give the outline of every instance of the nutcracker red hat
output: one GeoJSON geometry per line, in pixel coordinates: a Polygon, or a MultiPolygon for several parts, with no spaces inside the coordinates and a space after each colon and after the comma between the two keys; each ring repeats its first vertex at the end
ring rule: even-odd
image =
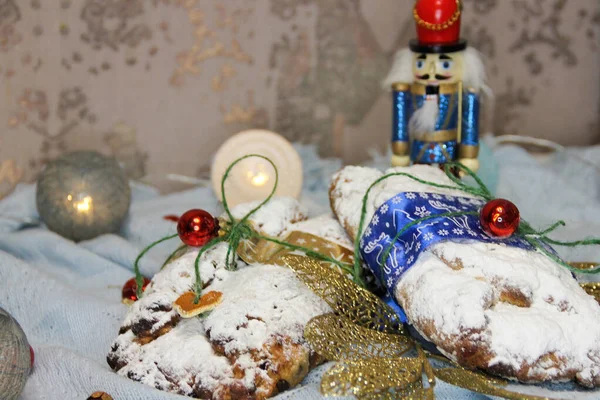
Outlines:
{"type": "Polygon", "coordinates": [[[417,0],[414,6],[413,12],[417,27],[417,35],[418,39],[410,41],[410,48],[413,52],[424,53],[443,53],[461,51],[467,47],[467,42],[460,38],[460,31],[462,8],[462,0],[417,0]]]}

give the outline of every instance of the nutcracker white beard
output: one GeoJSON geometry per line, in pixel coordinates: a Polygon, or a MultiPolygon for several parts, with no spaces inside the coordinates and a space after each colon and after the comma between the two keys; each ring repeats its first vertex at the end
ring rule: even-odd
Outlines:
{"type": "MultiPolygon", "coordinates": [[[[462,71],[459,71],[463,82],[463,86],[464,90],[482,91],[489,97],[491,97],[491,92],[485,83],[486,79],[486,75],[484,65],[480,53],[475,49],[471,47],[467,47],[462,53],[462,71]]],[[[436,98],[425,102],[423,106],[414,112],[409,121],[409,134],[410,140],[426,138],[427,134],[434,132],[439,113],[438,102],[436,98]]],[[[386,78],[383,80],[382,85],[385,90],[390,90],[394,84],[398,83],[415,84],[415,75],[413,69],[415,59],[415,55],[408,47],[400,50],[396,53],[392,67],[386,78]]]]}
{"type": "Polygon", "coordinates": [[[429,134],[435,131],[436,123],[439,115],[438,96],[432,97],[426,99],[422,107],[415,111],[409,121],[409,128],[410,138],[421,140],[425,138],[429,134]]]}

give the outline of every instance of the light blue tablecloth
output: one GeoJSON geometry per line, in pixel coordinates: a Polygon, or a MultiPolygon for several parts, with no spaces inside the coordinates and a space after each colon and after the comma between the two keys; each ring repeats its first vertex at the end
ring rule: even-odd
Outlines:
{"type": "MultiPolygon", "coordinates": [[[[212,213],[220,213],[219,206],[210,189],[202,188],[163,197],[147,186],[133,185],[133,199],[130,214],[120,235],[108,235],[76,244],[42,228],[21,229],[24,222],[38,217],[35,207],[35,189],[33,185],[21,185],[14,194],[0,202],[0,306],[10,312],[21,324],[35,350],[36,358],[34,371],[27,383],[21,399],[28,400],[84,399],[94,391],[102,390],[112,395],[115,400],[152,399],[174,399],[182,397],[165,393],[121,377],[111,371],[106,362],[106,355],[128,308],[120,302],[121,285],[132,276],[132,263],[143,246],[164,235],[175,232],[175,224],[162,218],[166,214],[180,214],[191,208],[203,208],[212,213]]],[[[495,156],[504,163],[499,172],[498,194],[513,197],[531,222],[553,221],[563,215],[572,225],[567,231],[578,236],[600,232],[600,182],[580,182],[580,177],[562,183],[548,192],[548,182],[559,182],[559,173],[536,166],[530,157],[515,148],[497,151],[495,156]]],[[[303,201],[317,214],[327,210],[325,189],[328,176],[340,166],[338,161],[330,160],[322,163],[306,162],[306,181],[303,201]]],[[[320,369],[312,372],[301,388],[284,394],[281,398],[319,399],[318,388],[320,369]]],[[[174,241],[160,246],[142,261],[142,272],[149,276],[156,272],[167,254],[178,243],[174,241]]],[[[438,399],[479,399],[484,397],[438,382],[436,393],[438,399]]],[[[593,160],[600,160],[600,148],[577,152],[593,160]]],[[[597,249],[575,254],[581,259],[600,259],[597,249]]]]}

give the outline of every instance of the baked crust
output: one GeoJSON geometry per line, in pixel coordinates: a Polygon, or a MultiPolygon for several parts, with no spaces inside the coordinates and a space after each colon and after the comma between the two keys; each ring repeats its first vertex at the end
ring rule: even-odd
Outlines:
{"type": "MultiPolygon", "coordinates": [[[[142,298],[132,305],[107,357],[108,364],[119,374],[162,390],[201,399],[222,400],[249,399],[266,399],[299,384],[310,370],[324,361],[319,355],[313,352],[303,338],[304,326],[312,317],[332,311],[327,305],[296,278],[291,270],[280,266],[259,264],[247,266],[240,262],[237,271],[230,271],[225,268],[227,245],[222,243],[205,253],[201,259],[200,270],[205,293],[212,290],[222,292],[223,300],[211,313],[201,318],[182,319],[173,308],[173,303],[179,296],[192,288],[194,277],[194,261],[198,250],[192,250],[170,263],[152,279],[142,298]]],[[[292,199],[273,199],[251,222],[264,228],[267,234],[283,234],[297,222],[306,220],[306,215],[292,199]]],[[[234,217],[245,214],[248,205],[233,209],[234,217]]],[[[337,224],[331,217],[327,225],[337,224]]]]}
{"type": "MultiPolygon", "coordinates": [[[[568,271],[540,253],[488,243],[464,241],[460,243],[446,242],[437,244],[422,254],[414,265],[402,278],[393,290],[396,299],[405,311],[410,322],[421,335],[436,345],[441,352],[464,367],[484,370],[492,374],[527,383],[574,380],[587,387],[600,387],[600,307],[593,298],[585,293],[568,271]]],[[[357,235],[363,196],[373,182],[383,175],[380,171],[361,167],[346,167],[333,177],[330,193],[331,206],[340,222],[353,239],[357,235]]],[[[379,206],[399,192],[427,192],[471,197],[462,192],[423,185],[405,177],[395,177],[387,180],[372,190],[367,202],[367,224],[379,206]]],[[[415,166],[406,168],[395,168],[386,172],[408,172],[422,179],[448,185],[453,184],[440,169],[426,166],[415,166]]]]}

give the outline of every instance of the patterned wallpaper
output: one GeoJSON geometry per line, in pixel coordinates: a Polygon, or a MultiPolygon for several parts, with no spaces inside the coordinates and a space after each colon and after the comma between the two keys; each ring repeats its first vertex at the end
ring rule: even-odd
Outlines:
{"type": "MultiPolygon", "coordinates": [[[[389,140],[391,106],[389,96],[381,91],[379,83],[389,69],[394,51],[405,45],[414,34],[410,0],[54,0],[0,0],[0,198],[11,190],[18,181],[32,181],[45,162],[66,151],[92,148],[115,156],[124,165],[130,177],[139,178],[147,174],[175,173],[197,175],[205,173],[215,150],[228,136],[249,127],[263,127],[282,133],[289,139],[318,144],[323,155],[339,155],[349,162],[364,160],[370,147],[385,148],[389,140]]],[[[497,134],[517,134],[543,137],[567,144],[585,145],[600,142],[600,3],[596,0],[465,0],[464,36],[486,56],[494,98],[487,101],[484,121],[486,129],[497,134]]]]}

